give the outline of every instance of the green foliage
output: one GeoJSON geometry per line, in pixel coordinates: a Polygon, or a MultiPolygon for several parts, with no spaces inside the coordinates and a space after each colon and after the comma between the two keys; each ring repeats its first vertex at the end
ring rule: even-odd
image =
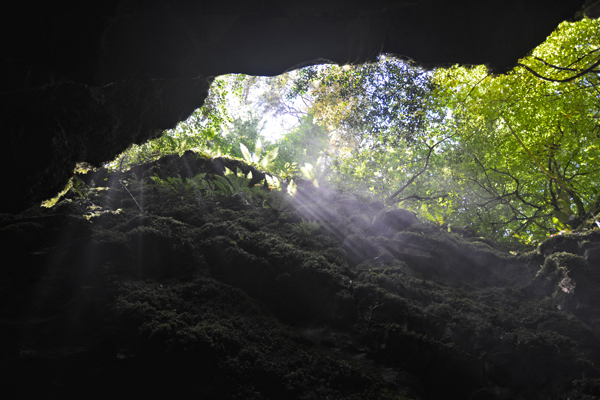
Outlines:
{"type": "Polygon", "coordinates": [[[248,113],[245,118],[237,117],[231,120],[231,125],[223,136],[218,137],[217,142],[220,149],[223,153],[236,158],[245,158],[241,147],[242,145],[252,153],[256,153],[256,145],[262,136],[261,133],[265,124],[261,122],[261,118],[253,113],[248,113]]]}
{"type": "Polygon", "coordinates": [[[329,131],[337,133],[343,142],[353,148],[375,148],[380,146],[397,145],[407,140],[411,141],[422,134],[427,124],[427,118],[433,117],[427,115],[426,105],[431,87],[430,74],[423,70],[392,57],[381,56],[379,62],[353,66],[317,66],[309,67],[301,71],[295,81],[295,85],[290,92],[290,96],[311,93],[315,98],[313,109],[317,121],[328,127],[329,131]]]}
{"type": "MultiPolygon", "coordinates": [[[[506,75],[493,76],[483,67],[457,67],[427,71],[387,55],[381,56],[378,63],[353,66],[314,66],[279,76],[266,78],[232,75],[216,78],[206,103],[185,122],[154,141],[132,148],[111,165],[116,169],[189,149],[237,157],[271,174],[266,177],[272,187],[283,186],[293,193],[295,185],[287,183],[299,177],[355,190],[417,212],[424,218],[438,225],[460,227],[481,235],[531,242],[557,232],[600,223],[590,219],[600,211],[599,168],[600,124],[599,80],[600,64],[600,21],[587,19],[574,23],[564,23],[541,45],[506,75]],[[274,144],[263,137],[265,116],[292,116],[299,121],[274,144]],[[232,97],[246,110],[238,113],[230,107],[232,97]]],[[[214,178],[208,183],[204,180],[196,182],[200,194],[231,195],[232,182],[214,178]]],[[[167,182],[173,189],[184,187],[187,182],[167,182]]]]}
{"type": "Polygon", "coordinates": [[[316,165],[327,149],[328,145],[328,133],[325,128],[315,123],[313,114],[308,114],[300,118],[300,124],[282,137],[278,143],[279,150],[278,157],[273,166],[275,170],[282,172],[287,176],[292,177],[296,175],[298,171],[298,165],[303,165],[306,163],[316,165]]]}
{"type": "Polygon", "coordinates": [[[240,171],[236,173],[226,168],[224,176],[204,173],[198,174],[192,178],[183,178],[179,175],[175,177],[169,176],[164,179],[156,175],[150,178],[153,183],[156,190],[173,194],[184,199],[188,199],[208,197],[237,197],[244,203],[255,206],[266,208],[270,208],[279,203],[275,198],[275,193],[258,186],[249,187],[252,177],[251,172],[247,177],[240,171]]]}
{"type": "Polygon", "coordinates": [[[302,221],[296,224],[295,225],[296,231],[302,236],[308,238],[314,235],[321,228],[320,224],[316,221],[312,221],[302,218],[302,221]]]}
{"type": "MultiPolygon", "coordinates": [[[[598,76],[600,59],[600,23],[596,20],[584,20],[577,23],[565,23],[513,71],[503,76],[491,76],[484,67],[456,67],[425,72],[388,57],[373,65],[312,67],[299,73],[290,97],[311,94],[314,100],[311,110],[317,122],[327,127],[332,141],[338,140],[337,149],[332,152],[330,181],[352,186],[418,212],[425,218],[439,225],[458,226],[482,235],[531,242],[556,232],[576,228],[600,210],[600,198],[596,183],[600,178],[597,156],[600,140],[598,76]]],[[[300,169],[305,176],[311,175],[310,164],[300,169]]]]}
{"type": "Polygon", "coordinates": [[[446,129],[452,132],[452,142],[446,151],[445,161],[452,172],[455,189],[453,195],[462,202],[460,221],[475,220],[479,227],[493,234],[503,236],[510,234],[522,238],[540,238],[554,231],[577,226],[585,220],[598,199],[597,187],[600,171],[597,160],[600,126],[598,122],[598,71],[585,74],[567,82],[562,82],[597,62],[600,48],[600,22],[593,20],[584,20],[577,23],[564,23],[541,45],[514,70],[507,75],[492,76],[482,67],[470,68],[458,67],[436,71],[434,78],[436,88],[433,94],[440,106],[452,110],[451,116],[444,121],[446,129]]]}
{"type": "Polygon", "coordinates": [[[439,226],[443,226],[445,221],[448,216],[447,207],[446,209],[439,204],[430,206],[424,203],[419,209],[419,214],[423,216],[428,220],[439,225],[439,226]]]}
{"type": "Polygon", "coordinates": [[[261,158],[261,154],[263,149],[260,138],[258,139],[255,145],[255,153],[251,154],[247,147],[242,143],[240,143],[240,147],[245,161],[250,165],[256,165],[264,170],[268,168],[272,163],[278,154],[278,146],[270,150],[261,158]]]}
{"type": "Polygon", "coordinates": [[[201,173],[191,178],[182,178],[181,176],[173,177],[169,176],[165,180],[156,175],[151,177],[155,187],[159,190],[164,190],[182,196],[186,195],[200,197],[231,196],[243,187],[242,179],[246,184],[250,181],[244,177],[230,180],[222,176],[216,175],[209,176],[205,173],[201,173]]]}
{"type": "Polygon", "coordinates": [[[88,198],[89,188],[82,180],[78,178],[75,174],[79,173],[86,174],[92,169],[87,163],[77,163],[76,168],[73,170],[74,174],[69,180],[61,192],[60,192],[54,197],[50,199],[46,200],[41,203],[41,207],[50,208],[57,204],[60,199],[68,193],[72,193],[74,197],[88,198]]]}

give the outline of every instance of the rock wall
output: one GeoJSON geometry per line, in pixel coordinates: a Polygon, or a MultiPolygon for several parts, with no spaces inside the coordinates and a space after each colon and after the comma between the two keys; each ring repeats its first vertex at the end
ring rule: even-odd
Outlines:
{"type": "Polygon", "coordinates": [[[0,152],[0,167],[5,173],[5,186],[11,193],[0,200],[0,211],[23,209],[55,194],[66,183],[77,161],[97,163],[110,160],[132,143],[140,143],[171,127],[202,105],[212,76],[233,72],[272,75],[307,64],[328,61],[341,63],[373,61],[381,51],[407,57],[429,66],[451,64],[486,64],[498,72],[506,71],[521,57],[538,44],[563,20],[583,17],[584,12],[594,13],[593,1],[575,0],[514,0],[499,2],[492,0],[451,1],[445,0],[362,1],[314,0],[300,2],[227,0],[218,2],[181,0],[79,2],[65,0],[19,2],[5,17],[0,32],[5,43],[0,58],[0,126],[5,141],[0,152]]]}
{"type": "Polygon", "coordinates": [[[293,197],[249,185],[251,180],[229,174],[227,186],[210,184],[226,165],[232,170],[248,168],[234,161],[205,159],[190,152],[181,157],[170,156],[121,174],[104,172],[90,178],[91,188],[80,187],[52,209],[33,208],[21,215],[0,215],[0,241],[6,248],[0,274],[0,392],[8,399],[56,398],[63,399],[100,398],[123,399],[151,397],[221,399],[394,399],[542,400],[553,399],[592,400],[600,395],[600,230],[553,237],[535,249],[511,251],[481,237],[464,237],[431,223],[421,223],[410,211],[385,208],[382,203],[347,192],[306,185],[293,197]]]}

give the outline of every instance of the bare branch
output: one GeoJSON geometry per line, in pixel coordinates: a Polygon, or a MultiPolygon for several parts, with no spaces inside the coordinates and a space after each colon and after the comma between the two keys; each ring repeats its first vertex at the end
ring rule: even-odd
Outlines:
{"type": "MultiPolygon", "coordinates": [[[[416,174],[404,185],[394,193],[388,197],[387,202],[390,202],[393,198],[397,196],[401,193],[421,175],[426,171],[428,166],[431,155],[436,146],[448,139],[447,137],[440,140],[431,146],[427,146],[429,149],[427,156],[425,158],[425,163],[422,169],[416,174]]],[[[393,203],[398,202],[397,200],[393,203]]]]}
{"type": "Polygon", "coordinates": [[[574,80],[582,76],[591,72],[600,72],[600,71],[594,70],[600,63],[600,59],[599,59],[589,67],[583,70],[577,74],[571,77],[563,79],[554,79],[543,76],[538,73],[530,67],[524,64],[518,63],[517,66],[524,68],[535,76],[541,79],[552,82],[563,83],[569,82],[574,80]]]}

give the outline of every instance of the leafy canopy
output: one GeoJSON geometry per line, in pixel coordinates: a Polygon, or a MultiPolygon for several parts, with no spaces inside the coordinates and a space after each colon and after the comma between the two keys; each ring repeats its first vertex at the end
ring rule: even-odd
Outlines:
{"type": "Polygon", "coordinates": [[[599,167],[598,159],[600,102],[598,89],[600,50],[600,23],[596,20],[584,20],[577,23],[564,23],[512,71],[506,75],[492,76],[482,67],[469,68],[459,67],[436,71],[434,78],[435,89],[432,95],[452,114],[445,122],[453,134],[452,153],[447,157],[452,170],[454,181],[463,185],[464,190],[462,200],[468,208],[466,215],[486,222],[493,231],[509,231],[513,234],[539,237],[556,227],[578,226],[597,212],[599,167]]]}
{"type": "Polygon", "coordinates": [[[600,93],[598,88],[600,57],[600,20],[585,20],[575,23],[564,23],[543,43],[506,75],[493,76],[482,66],[428,70],[384,54],[377,63],[353,66],[319,65],[271,78],[230,75],[216,78],[206,103],[187,120],[154,141],[133,147],[111,165],[121,167],[189,149],[215,155],[222,154],[243,159],[287,180],[302,176],[340,186],[350,187],[420,213],[423,217],[444,226],[507,239],[533,241],[558,231],[599,224],[596,214],[600,211],[598,147],[600,143],[600,93]],[[264,136],[265,122],[271,117],[285,118],[288,126],[274,142],[264,136]]]}

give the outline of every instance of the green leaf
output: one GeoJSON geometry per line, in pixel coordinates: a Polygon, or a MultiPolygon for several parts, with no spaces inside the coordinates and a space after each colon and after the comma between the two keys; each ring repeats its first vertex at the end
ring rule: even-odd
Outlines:
{"type": "Polygon", "coordinates": [[[310,180],[314,180],[315,178],[314,168],[313,165],[309,163],[305,163],[304,167],[300,167],[300,170],[302,174],[306,179],[310,180]]]}
{"type": "Polygon", "coordinates": [[[277,157],[279,147],[275,147],[275,148],[268,152],[262,160],[261,159],[260,166],[264,169],[266,169],[269,164],[277,157]]]}
{"type": "Polygon", "coordinates": [[[255,157],[259,157],[262,152],[262,143],[260,139],[261,138],[258,138],[255,144],[255,149],[254,154],[257,156],[255,157]]]}
{"type": "Polygon", "coordinates": [[[229,186],[228,186],[217,180],[214,180],[213,182],[224,197],[230,194],[230,191],[229,186]]]}
{"type": "Polygon", "coordinates": [[[560,220],[556,217],[552,217],[552,221],[555,226],[557,226],[560,230],[564,229],[564,224],[560,222],[560,220]]]}
{"type": "Polygon", "coordinates": [[[269,186],[269,187],[279,189],[280,187],[280,182],[278,178],[274,176],[268,175],[266,175],[265,178],[269,186]]]}
{"type": "Polygon", "coordinates": [[[240,143],[240,148],[242,152],[244,158],[247,163],[251,164],[253,163],[253,159],[247,147],[242,143],[240,143]]]}
{"type": "Polygon", "coordinates": [[[563,212],[554,210],[553,212],[552,210],[552,215],[554,215],[553,220],[554,224],[557,224],[554,220],[560,221],[560,223],[564,224],[570,221],[570,216],[567,214],[563,212]]]}

